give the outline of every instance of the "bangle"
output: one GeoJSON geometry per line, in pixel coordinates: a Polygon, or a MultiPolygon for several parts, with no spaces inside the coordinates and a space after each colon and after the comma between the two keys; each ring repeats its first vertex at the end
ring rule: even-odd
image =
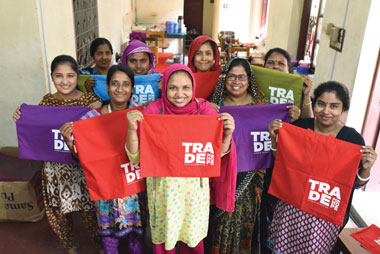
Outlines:
{"type": "Polygon", "coordinates": [[[277,151],[277,148],[273,148],[271,144],[270,149],[273,151],[277,151]]]}
{"type": "Polygon", "coordinates": [[[311,100],[310,102],[303,104],[303,106],[307,106],[311,104],[312,104],[311,100]]]}
{"type": "Polygon", "coordinates": [[[364,178],[360,177],[359,173],[358,171],[356,175],[359,180],[364,181],[368,181],[370,179],[371,175],[369,174],[370,175],[366,178],[364,178]]]}

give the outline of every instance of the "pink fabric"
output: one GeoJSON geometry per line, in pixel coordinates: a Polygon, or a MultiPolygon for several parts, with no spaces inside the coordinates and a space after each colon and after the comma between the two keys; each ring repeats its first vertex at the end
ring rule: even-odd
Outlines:
{"type": "MultiPolygon", "coordinates": [[[[180,241],[177,244],[178,249],[180,254],[203,254],[204,252],[204,246],[203,241],[200,241],[198,245],[196,247],[192,248],[190,247],[186,244],[180,241]]],[[[164,245],[165,244],[153,244],[152,249],[154,254],[175,254],[176,252],[176,247],[175,247],[171,250],[165,250],[164,245]]]]}
{"type": "MultiPolygon", "coordinates": [[[[162,107],[162,114],[170,114],[193,115],[198,113],[198,109],[197,104],[195,100],[195,88],[196,86],[195,79],[192,72],[189,67],[181,64],[172,64],[164,73],[162,79],[162,94],[160,99],[158,99],[145,108],[142,112],[148,114],[158,114],[162,107]],[[166,92],[168,80],[172,73],[179,70],[183,70],[187,72],[191,75],[193,82],[193,86],[192,88],[193,92],[193,96],[190,103],[184,107],[178,108],[171,104],[168,100],[166,96],[166,92]]],[[[200,105],[199,110],[200,110],[200,114],[211,115],[217,114],[218,113],[214,110],[209,102],[201,98],[198,99],[200,105]]]]}
{"type": "Polygon", "coordinates": [[[196,72],[196,69],[193,63],[193,60],[196,52],[202,44],[208,41],[210,42],[214,50],[214,56],[215,62],[213,66],[211,67],[210,71],[213,71],[220,70],[219,62],[220,58],[220,53],[218,47],[216,43],[211,37],[202,35],[195,38],[192,42],[189,49],[188,54],[188,67],[194,72],[196,72]]]}
{"type": "MultiPolygon", "coordinates": [[[[196,84],[193,74],[189,67],[181,64],[173,64],[164,73],[162,81],[162,93],[161,98],[155,101],[145,108],[141,113],[150,114],[159,114],[162,107],[162,114],[184,114],[193,115],[198,113],[197,105],[194,97],[196,84]],[[178,70],[185,70],[190,74],[193,80],[193,98],[189,104],[182,108],[178,108],[171,104],[166,97],[167,82],[171,74],[178,70]]],[[[230,153],[222,157],[221,166],[221,177],[210,178],[210,203],[215,205],[220,209],[230,212],[234,211],[236,185],[237,169],[237,157],[235,145],[232,139],[230,153]]],[[[207,115],[212,115],[217,114],[209,102],[201,98],[197,98],[200,105],[200,114],[207,115]]]]}

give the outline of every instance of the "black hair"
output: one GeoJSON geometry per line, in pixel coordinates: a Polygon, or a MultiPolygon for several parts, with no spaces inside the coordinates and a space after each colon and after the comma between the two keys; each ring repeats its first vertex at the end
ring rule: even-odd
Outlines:
{"type": "Polygon", "coordinates": [[[334,92],[337,98],[342,102],[343,106],[343,111],[347,111],[349,109],[350,105],[350,101],[349,92],[346,86],[343,84],[336,81],[329,81],[322,83],[315,89],[314,94],[314,105],[319,97],[325,92],[334,92]]]}
{"type": "Polygon", "coordinates": [[[111,79],[115,72],[123,72],[128,76],[131,81],[132,89],[133,89],[135,83],[134,80],[134,74],[132,70],[128,67],[120,64],[116,65],[111,66],[107,74],[106,83],[107,81],[107,86],[109,86],[111,79]]]}
{"type": "Polygon", "coordinates": [[[77,73],[78,71],[78,65],[75,59],[72,57],[68,55],[60,55],[56,57],[55,57],[52,62],[51,65],[51,72],[52,74],[57,67],[57,66],[65,63],[69,63],[72,69],[77,73]]]}
{"type": "Polygon", "coordinates": [[[112,55],[113,53],[113,49],[111,43],[105,38],[97,38],[93,40],[90,47],[90,53],[91,57],[94,57],[96,51],[100,45],[102,45],[106,44],[110,48],[112,55]]]}
{"type": "Polygon", "coordinates": [[[184,70],[180,70],[182,69],[178,70],[177,70],[171,73],[170,76],[169,76],[167,81],[169,81],[169,80],[172,76],[173,75],[179,73],[183,73],[187,74],[187,75],[190,79],[192,83],[192,87],[194,83],[192,76],[188,71],[184,70]]]}
{"type": "Polygon", "coordinates": [[[271,48],[266,54],[264,58],[265,62],[264,63],[264,67],[267,62],[268,58],[274,53],[278,53],[282,55],[286,58],[290,74],[292,70],[291,62],[291,58],[289,53],[285,50],[281,48],[271,48]]]}
{"type": "MultiPolygon", "coordinates": [[[[202,45],[203,45],[207,43],[211,46],[213,53],[215,59],[216,51],[215,45],[216,46],[214,42],[210,40],[208,40],[201,44],[202,45]]],[[[199,49],[198,47],[197,51],[199,49]]]]}
{"type": "Polygon", "coordinates": [[[238,66],[242,66],[245,70],[249,78],[251,75],[251,68],[247,60],[239,58],[236,59],[232,60],[232,61],[229,67],[227,74],[228,74],[229,71],[234,67],[238,66]]]}

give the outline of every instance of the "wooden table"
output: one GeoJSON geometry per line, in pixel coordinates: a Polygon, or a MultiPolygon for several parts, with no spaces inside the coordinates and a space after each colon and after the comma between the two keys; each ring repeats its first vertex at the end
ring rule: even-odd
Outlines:
{"type": "Polygon", "coordinates": [[[361,247],[359,242],[349,235],[355,232],[356,232],[362,228],[346,228],[344,229],[343,229],[338,238],[337,244],[336,247],[336,252],[334,253],[340,253],[340,251],[345,254],[353,253],[354,254],[358,253],[363,254],[371,254],[371,252],[370,252],[364,248],[361,247]]]}

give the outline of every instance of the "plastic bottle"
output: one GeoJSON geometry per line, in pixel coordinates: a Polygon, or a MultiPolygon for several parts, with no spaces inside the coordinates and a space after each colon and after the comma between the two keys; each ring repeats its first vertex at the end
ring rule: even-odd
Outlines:
{"type": "Polygon", "coordinates": [[[183,21],[183,17],[182,16],[178,16],[178,33],[184,32],[182,31],[183,21]]]}

